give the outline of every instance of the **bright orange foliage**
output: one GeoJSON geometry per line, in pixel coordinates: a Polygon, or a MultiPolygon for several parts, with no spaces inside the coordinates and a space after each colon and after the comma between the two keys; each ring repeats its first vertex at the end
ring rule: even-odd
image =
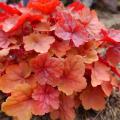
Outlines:
{"type": "Polygon", "coordinates": [[[106,98],[110,96],[113,89],[120,89],[120,50],[120,30],[108,29],[100,22],[95,11],[91,10],[81,3],[77,2],[73,3],[66,8],[59,0],[30,0],[27,7],[17,6],[9,6],[0,2],[0,73],[0,90],[4,93],[8,95],[6,101],[2,103],[1,110],[16,120],[30,120],[33,115],[45,115],[46,113],[50,113],[51,118],[55,120],[57,119],[64,120],[75,120],[75,109],[81,105],[86,109],[102,110],[105,106],[106,98]]]}

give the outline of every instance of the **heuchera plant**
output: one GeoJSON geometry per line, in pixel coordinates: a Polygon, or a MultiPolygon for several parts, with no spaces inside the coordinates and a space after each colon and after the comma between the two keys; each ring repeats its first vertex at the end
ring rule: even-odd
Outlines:
{"type": "Polygon", "coordinates": [[[1,106],[2,111],[16,120],[30,120],[33,114],[36,115],[45,115],[46,113],[50,113],[51,119],[70,120],[75,120],[75,109],[81,105],[87,110],[89,109],[100,110],[104,109],[106,102],[106,98],[109,97],[113,89],[120,89],[120,71],[119,67],[120,59],[120,30],[108,29],[99,21],[95,11],[88,8],[80,3],[76,2],[66,7],[58,0],[31,0],[26,7],[20,5],[14,6],[9,6],[3,3],[0,3],[0,76],[0,90],[5,93],[8,97],[6,101],[1,106]]]}

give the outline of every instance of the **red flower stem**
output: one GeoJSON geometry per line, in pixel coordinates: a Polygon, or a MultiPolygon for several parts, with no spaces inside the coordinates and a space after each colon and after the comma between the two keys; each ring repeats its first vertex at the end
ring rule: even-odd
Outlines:
{"type": "Polygon", "coordinates": [[[99,61],[106,65],[107,66],[111,68],[112,72],[113,72],[120,77],[120,74],[116,68],[111,65],[109,64],[111,63],[109,63],[104,59],[102,57],[101,58],[99,54],[99,61]]]}

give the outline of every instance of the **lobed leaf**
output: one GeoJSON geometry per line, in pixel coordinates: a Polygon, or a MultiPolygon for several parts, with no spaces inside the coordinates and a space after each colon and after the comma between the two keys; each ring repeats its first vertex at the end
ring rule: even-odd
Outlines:
{"type": "Polygon", "coordinates": [[[64,69],[63,76],[61,78],[61,83],[58,87],[59,90],[63,92],[67,95],[70,95],[74,93],[75,92],[79,92],[85,88],[86,88],[87,84],[85,77],[84,79],[85,66],[83,62],[83,60],[81,56],[77,55],[76,56],[72,57],[74,56],[70,56],[65,59],[64,65],[64,69]]]}
{"type": "Polygon", "coordinates": [[[87,110],[92,108],[93,109],[99,111],[97,110],[101,110],[105,108],[105,95],[102,90],[98,85],[98,87],[94,87],[94,89],[92,86],[88,86],[80,95],[80,99],[84,108],[87,110]]]}
{"type": "Polygon", "coordinates": [[[31,65],[33,69],[33,71],[34,71],[37,78],[38,83],[42,85],[46,84],[46,83],[51,85],[54,86],[58,85],[59,83],[59,79],[60,77],[63,73],[63,69],[64,65],[62,59],[53,57],[51,57],[47,54],[42,54],[38,55],[35,59],[34,57],[31,61],[31,65]]]}

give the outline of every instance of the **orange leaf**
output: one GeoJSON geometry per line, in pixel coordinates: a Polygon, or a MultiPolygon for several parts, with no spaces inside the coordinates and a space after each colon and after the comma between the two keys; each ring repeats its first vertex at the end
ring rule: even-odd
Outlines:
{"type": "Polygon", "coordinates": [[[100,86],[99,88],[99,86],[94,88],[90,86],[88,86],[80,95],[80,99],[82,102],[83,107],[87,110],[93,108],[91,109],[97,110],[101,110],[105,108],[105,95],[103,91],[102,91],[100,86]]]}
{"type": "Polygon", "coordinates": [[[80,46],[78,51],[81,56],[83,56],[84,60],[84,62],[90,64],[96,61],[98,61],[98,57],[96,49],[98,46],[97,42],[95,41],[90,41],[86,43],[82,46],[80,46]]]}
{"type": "Polygon", "coordinates": [[[58,90],[48,85],[44,85],[46,86],[38,86],[34,91],[32,95],[33,100],[34,98],[33,107],[33,114],[38,115],[44,115],[46,113],[50,112],[59,108],[59,94],[58,90]]]}
{"type": "Polygon", "coordinates": [[[82,57],[78,55],[74,56],[70,56],[65,59],[64,68],[64,72],[62,77],[61,78],[61,83],[58,87],[58,89],[68,95],[70,95],[74,92],[79,92],[86,87],[87,84],[85,78],[83,77],[84,75],[85,69],[85,65],[84,65],[82,57]]]}
{"type": "Polygon", "coordinates": [[[31,65],[33,69],[33,71],[34,71],[38,82],[42,85],[47,83],[48,84],[53,85],[51,86],[56,86],[59,81],[59,79],[63,72],[64,65],[62,59],[53,57],[49,57],[48,54],[42,54],[38,55],[35,59],[34,57],[31,61],[31,65]]]}
{"type": "Polygon", "coordinates": [[[18,120],[30,120],[30,119],[32,116],[32,114],[39,115],[44,115],[46,113],[50,112],[59,108],[59,94],[58,90],[48,85],[42,86],[38,86],[38,87],[33,89],[29,84],[23,84],[19,85],[12,91],[11,96],[7,98],[6,103],[5,101],[2,105],[2,111],[4,111],[7,115],[12,116],[18,120]]]}
{"type": "Polygon", "coordinates": [[[32,118],[31,105],[32,105],[31,102],[32,104],[31,98],[32,90],[29,85],[25,84],[21,84],[23,85],[17,86],[17,88],[13,91],[15,92],[12,92],[11,96],[7,98],[6,103],[5,101],[2,105],[2,111],[4,111],[7,115],[12,116],[16,118],[16,120],[30,120],[31,116],[32,118]]]}
{"type": "Polygon", "coordinates": [[[91,79],[91,83],[93,87],[95,87],[102,84],[103,81],[110,81],[110,73],[109,75],[110,68],[105,65],[104,64],[100,62],[96,62],[94,65],[94,68],[92,70],[91,79]]]}
{"type": "Polygon", "coordinates": [[[32,33],[30,35],[26,36],[23,38],[24,46],[25,50],[27,51],[34,50],[39,53],[44,53],[48,52],[49,49],[51,44],[55,41],[55,40],[53,36],[49,36],[46,34],[32,33]]]}
{"type": "Polygon", "coordinates": [[[42,32],[49,31],[50,31],[50,24],[45,22],[42,23],[42,22],[38,24],[37,24],[34,29],[34,30],[39,32],[44,31],[42,32]]]}
{"type": "Polygon", "coordinates": [[[31,74],[31,70],[29,66],[26,62],[22,62],[18,65],[16,64],[8,66],[6,70],[6,74],[1,77],[0,80],[0,90],[1,90],[6,93],[8,93],[12,91],[17,85],[25,82],[30,75],[31,74]]]}
{"type": "Polygon", "coordinates": [[[57,56],[57,57],[61,57],[65,55],[66,53],[70,48],[69,42],[63,41],[55,41],[55,44],[54,42],[51,48],[51,52],[57,56]]]}
{"type": "Polygon", "coordinates": [[[101,85],[101,87],[105,94],[109,97],[111,95],[113,88],[112,84],[111,83],[111,82],[104,81],[101,85]]]}
{"type": "Polygon", "coordinates": [[[60,120],[74,120],[75,118],[74,103],[74,99],[70,96],[61,95],[60,100],[60,107],[57,111],[53,111],[51,114],[51,118],[54,120],[57,118],[57,119],[60,118],[60,120]]]}

